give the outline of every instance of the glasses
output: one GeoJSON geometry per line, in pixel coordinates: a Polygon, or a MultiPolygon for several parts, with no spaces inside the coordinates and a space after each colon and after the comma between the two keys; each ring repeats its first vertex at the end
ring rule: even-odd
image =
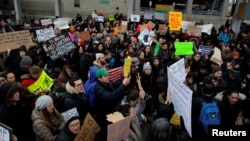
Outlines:
{"type": "Polygon", "coordinates": [[[80,126],[80,122],[78,122],[74,124],[70,124],[69,127],[70,128],[79,127],[80,126]]]}
{"type": "Polygon", "coordinates": [[[79,83],[79,84],[74,85],[78,87],[83,85],[83,83],[79,83]]]}

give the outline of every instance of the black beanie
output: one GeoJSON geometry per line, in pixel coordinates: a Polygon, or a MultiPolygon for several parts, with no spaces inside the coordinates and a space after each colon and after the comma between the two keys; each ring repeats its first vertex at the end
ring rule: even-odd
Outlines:
{"type": "Polygon", "coordinates": [[[213,74],[219,71],[223,71],[222,70],[220,67],[216,67],[212,69],[212,72],[213,74]]]}

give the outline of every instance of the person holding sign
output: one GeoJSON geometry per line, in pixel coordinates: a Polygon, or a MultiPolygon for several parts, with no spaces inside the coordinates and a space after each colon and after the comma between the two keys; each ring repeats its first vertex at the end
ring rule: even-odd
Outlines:
{"type": "Polygon", "coordinates": [[[121,81],[113,82],[109,81],[109,72],[106,70],[101,68],[96,71],[96,76],[98,80],[97,81],[94,90],[96,98],[96,102],[94,105],[94,112],[96,119],[97,122],[101,128],[101,131],[97,133],[96,138],[96,140],[100,141],[107,140],[107,126],[111,123],[107,121],[107,119],[106,115],[107,115],[116,111],[117,110],[117,106],[121,101],[123,98],[125,94],[124,92],[126,87],[130,82],[130,76],[125,78],[121,81]]]}

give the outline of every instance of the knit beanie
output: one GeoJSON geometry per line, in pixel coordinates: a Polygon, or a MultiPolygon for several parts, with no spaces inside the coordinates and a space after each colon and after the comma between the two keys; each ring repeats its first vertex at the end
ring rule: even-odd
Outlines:
{"type": "Polygon", "coordinates": [[[33,62],[31,57],[29,56],[25,56],[21,59],[21,63],[19,64],[24,65],[30,65],[31,66],[33,62]]]}
{"type": "Polygon", "coordinates": [[[45,109],[49,104],[53,102],[53,100],[50,96],[46,95],[43,95],[41,96],[36,100],[35,107],[40,110],[43,109],[45,109]]]}
{"type": "Polygon", "coordinates": [[[223,71],[222,70],[220,67],[216,67],[212,69],[212,72],[213,74],[219,71],[223,71]]]}
{"type": "Polygon", "coordinates": [[[96,53],[95,57],[96,55],[96,60],[97,60],[102,57],[104,57],[104,54],[102,53],[96,53]]]}
{"type": "Polygon", "coordinates": [[[145,71],[147,69],[152,69],[151,64],[150,66],[150,62],[146,62],[143,67],[143,71],[145,71]]]}
{"type": "Polygon", "coordinates": [[[234,76],[239,76],[240,74],[240,70],[235,68],[234,68],[230,70],[229,73],[234,76]]]}
{"type": "Polygon", "coordinates": [[[62,116],[66,125],[67,126],[68,126],[70,122],[76,119],[80,119],[79,114],[76,108],[71,108],[73,109],[70,109],[62,113],[62,116]]]}

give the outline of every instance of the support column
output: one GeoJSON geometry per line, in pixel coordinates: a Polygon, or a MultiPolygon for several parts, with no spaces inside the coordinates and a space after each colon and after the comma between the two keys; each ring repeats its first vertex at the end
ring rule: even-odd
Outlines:
{"type": "Polygon", "coordinates": [[[127,0],[127,20],[129,20],[132,13],[133,14],[134,14],[133,11],[134,13],[133,8],[134,4],[134,0],[127,0]]]}
{"type": "Polygon", "coordinates": [[[140,14],[140,0],[135,0],[135,6],[134,4],[135,10],[135,14],[140,14]]]}
{"type": "Polygon", "coordinates": [[[61,6],[61,0],[55,0],[55,16],[58,17],[56,16],[60,17],[61,16],[60,12],[61,6]]]}
{"type": "Polygon", "coordinates": [[[22,16],[21,5],[20,0],[14,0],[14,4],[15,12],[16,20],[20,20],[22,23],[22,16]]]}
{"type": "Polygon", "coordinates": [[[226,18],[226,14],[228,10],[229,4],[229,0],[224,0],[223,3],[221,10],[221,15],[222,13],[221,18],[224,19],[226,18]]]}
{"type": "Polygon", "coordinates": [[[193,0],[187,0],[186,7],[186,18],[191,18],[192,14],[192,12],[193,0]]]}

